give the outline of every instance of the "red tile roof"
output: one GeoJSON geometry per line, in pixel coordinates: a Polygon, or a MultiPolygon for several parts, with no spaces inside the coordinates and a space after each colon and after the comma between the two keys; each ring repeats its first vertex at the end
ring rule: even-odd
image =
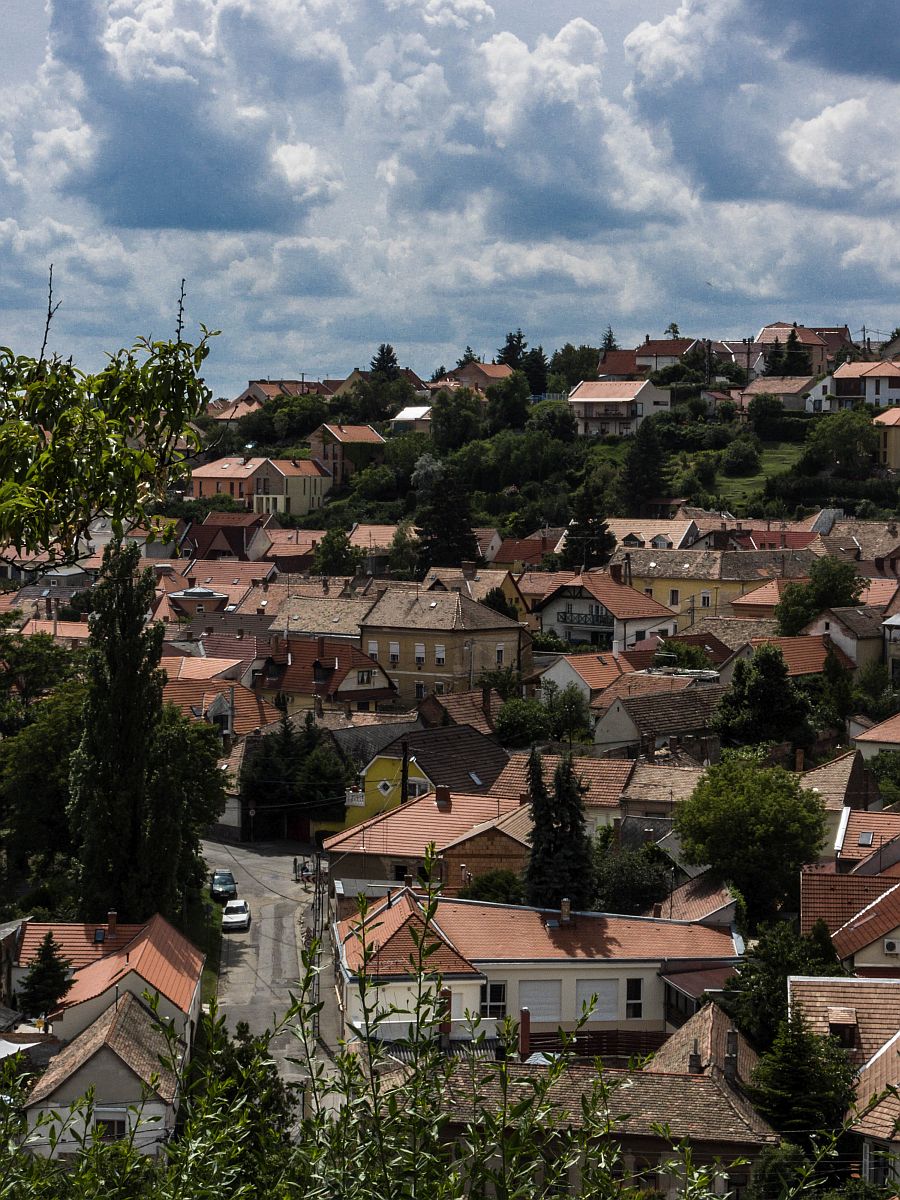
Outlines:
{"type": "Polygon", "coordinates": [[[867,876],[851,873],[845,874],[823,869],[816,864],[802,868],[801,877],[801,933],[808,934],[817,920],[823,920],[830,932],[834,932],[898,882],[895,878],[882,875],[876,876],[867,876]]]}
{"type": "Polygon", "coordinates": [[[233,689],[234,699],[233,730],[237,735],[244,735],[258,728],[277,723],[282,715],[279,710],[241,684],[228,680],[203,680],[179,679],[168,681],[163,690],[163,702],[173,704],[182,711],[184,715],[197,720],[203,719],[211,703],[222,694],[229,698],[233,689]]]}
{"type": "Polygon", "coordinates": [[[632,673],[633,669],[629,663],[609,652],[562,656],[564,660],[583,680],[592,692],[602,691],[624,675],[632,673]]]}
{"type": "Polygon", "coordinates": [[[842,960],[850,958],[900,926],[900,883],[897,883],[859,912],[833,933],[832,940],[837,954],[842,960]]]}
{"type": "Polygon", "coordinates": [[[799,1006],[814,1033],[825,1034],[829,1032],[829,1010],[848,1009],[855,1015],[858,1032],[855,1058],[857,1062],[867,1062],[900,1028],[900,979],[849,977],[805,977],[791,976],[788,980],[789,1006],[799,1006]]]}
{"type": "Polygon", "coordinates": [[[52,933],[64,956],[75,970],[122,948],[146,927],[142,924],[117,924],[115,932],[111,934],[108,923],[38,922],[28,921],[22,925],[22,934],[16,965],[23,967],[29,966],[48,932],[52,933]],[[96,941],[97,930],[103,931],[103,940],[96,941]]]}
{"type": "MultiPolygon", "coordinates": [[[[714,879],[709,873],[705,872],[674,889],[667,899],[663,900],[659,906],[659,915],[673,920],[688,921],[701,921],[726,908],[734,903],[734,897],[727,886],[714,879]]],[[[651,907],[642,914],[648,917],[654,916],[655,905],[651,907]]],[[[730,924],[730,921],[720,921],[719,924],[730,924]]]]}
{"type": "Polygon", "coordinates": [[[889,743],[900,743],[900,714],[896,714],[854,737],[854,742],[889,743]]]}
{"type": "MultiPolygon", "coordinates": [[[[634,768],[634,761],[625,759],[575,757],[574,762],[575,773],[587,789],[583,796],[584,807],[617,807],[634,768]]],[[[512,754],[508,763],[490,789],[490,795],[517,801],[528,790],[527,773],[529,754],[512,754]]],[[[544,754],[542,758],[543,773],[548,786],[552,786],[554,773],[561,756],[544,754]]]]}
{"type": "MultiPolygon", "coordinates": [[[[651,1073],[670,1072],[683,1072],[688,1070],[689,1057],[695,1050],[700,1056],[701,1071],[706,1072],[712,1068],[724,1072],[728,1035],[733,1027],[733,1022],[716,1003],[707,1002],[674,1033],[666,1041],[643,1069],[651,1073]]],[[[759,1058],[741,1033],[736,1033],[737,1049],[737,1079],[743,1083],[749,1082],[759,1058]]],[[[677,986],[679,978],[677,974],[668,978],[677,986]]]]}
{"type": "Polygon", "coordinates": [[[588,571],[549,593],[535,607],[539,609],[551,601],[560,587],[582,588],[596,599],[618,619],[623,620],[642,618],[663,619],[674,616],[673,611],[634,588],[614,581],[608,573],[596,571],[588,571]]]}
{"type": "Polygon", "coordinates": [[[843,860],[862,860],[871,856],[879,847],[900,835],[900,813],[888,811],[851,810],[848,815],[842,842],[839,848],[839,857],[843,860]]]}
{"type": "Polygon", "coordinates": [[[591,709],[596,712],[605,711],[618,699],[668,692],[680,692],[695,684],[694,677],[680,675],[647,674],[634,670],[615,681],[591,701],[591,709]]]}
{"type": "Polygon", "coordinates": [[[281,474],[287,477],[328,477],[332,474],[328,469],[316,460],[309,459],[305,460],[295,460],[271,459],[271,463],[281,474]]]}
{"type": "Polygon", "coordinates": [[[695,344],[696,338],[668,338],[666,339],[648,339],[643,343],[636,346],[634,352],[636,356],[652,356],[657,357],[670,356],[679,357],[688,351],[695,344]]]}
{"type": "Polygon", "coordinates": [[[368,425],[353,425],[328,423],[322,426],[337,441],[344,444],[384,444],[385,439],[374,429],[368,425]]]}
{"type": "Polygon", "coordinates": [[[435,793],[429,793],[402,806],[380,814],[326,839],[323,847],[330,853],[367,853],[420,859],[424,857],[428,845],[433,842],[437,850],[471,831],[475,827],[517,807],[519,798],[502,798],[494,796],[451,793],[449,807],[439,805],[435,793]]]}
{"type": "Polygon", "coordinates": [[[845,670],[853,670],[855,665],[838,645],[833,643],[828,634],[791,637],[754,638],[750,643],[754,650],[765,644],[777,646],[781,651],[786,664],[789,676],[802,676],[822,673],[829,647],[845,670]]]}
{"type": "Polygon", "coordinates": [[[481,973],[453,946],[433,922],[426,933],[421,906],[408,890],[402,888],[371,908],[364,923],[357,914],[338,923],[339,952],[348,974],[354,975],[362,968],[364,946],[376,949],[367,966],[368,974],[375,978],[405,978],[415,972],[415,966],[420,960],[422,940],[426,937],[426,945],[438,947],[425,959],[428,972],[440,972],[443,977],[477,976],[481,973]]]}

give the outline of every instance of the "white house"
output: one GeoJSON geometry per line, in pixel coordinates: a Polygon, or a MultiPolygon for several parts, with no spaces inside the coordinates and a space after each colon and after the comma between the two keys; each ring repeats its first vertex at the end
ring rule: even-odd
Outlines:
{"type": "Polygon", "coordinates": [[[586,643],[617,652],[624,651],[653,633],[674,634],[677,630],[677,616],[673,611],[652,598],[620,581],[621,565],[615,564],[612,572],[588,571],[558,585],[533,606],[543,632],[554,631],[562,640],[572,643],[586,643]]]}
{"type": "Polygon", "coordinates": [[[633,434],[646,416],[670,410],[670,393],[655,386],[646,380],[601,380],[579,382],[569,394],[568,402],[576,418],[579,434],[596,436],[633,434]]]}

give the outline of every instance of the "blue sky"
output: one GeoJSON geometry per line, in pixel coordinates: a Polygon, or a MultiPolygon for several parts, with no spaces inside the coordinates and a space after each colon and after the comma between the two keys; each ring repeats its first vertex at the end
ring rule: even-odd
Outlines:
{"type": "Polygon", "coordinates": [[[894,118],[900,104],[900,27],[875,0],[857,0],[852,13],[832,0],[646,0],[106,0],[4,0],[5,73],[0,99],[0,341],[25,354],[39,349],[49,262],[62,305],[53,324],[51,346],[89,367],[138,335],[170,336],[180,278],[187,276],[189,330],[201,321],[222,330],[207,366],[215,395],[235,395],[252,376],[341,375],[367,363],[379,341],[392,340],[402,361],[423,373],[453,363],[467,343],[489,358],[516,325],[548,351],[568,340],[596,342],[609,322],[625,346],[676,322],[686,334],[740,337],[775,319],[889,330],[900,323],[899,150],[894,118]]]}

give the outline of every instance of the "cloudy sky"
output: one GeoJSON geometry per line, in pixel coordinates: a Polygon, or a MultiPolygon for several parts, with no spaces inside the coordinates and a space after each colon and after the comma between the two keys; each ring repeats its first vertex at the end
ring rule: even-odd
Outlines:
{"type": "Polygon", "coordinates": [[[62,306],[53,324],[51,345],[88,367],[138,334],[171,335],[180,278],[187,276],[189,330],[201,321],[220,330],[207,370],[215,395],[235,395],[251,377],[341,375],[366,364],[378,342],[393,341],[401,361],[428,375],[441,362],[451,367],[467,343],[489,358],[516,325],[548,351],[568,340],[596,342],[609,322],[625,346],[676,321],[685,334],[741,337],[774,319],[890,330],[899,323],[900,25],[884,1],[770,0],[45,0],[3,0],[5,77],[0,88],[0,342],[34,355],[40,346],[49,262],[62,306]]]}

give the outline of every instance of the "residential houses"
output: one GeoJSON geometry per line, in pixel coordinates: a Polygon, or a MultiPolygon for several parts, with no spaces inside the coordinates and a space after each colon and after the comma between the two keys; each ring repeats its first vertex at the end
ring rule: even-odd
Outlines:
{"type": "Polygon", "coordinates": [[[874,416],[873,420],[878,436],[878,446],[877,457],[880,465],[894,471],[900,469],[900,410],[893,408],[874,416]]]}
{"type": "Polygon", "coordinates": [[[308,436],[311,458],[321,463],[331,474],[334,488],[342,488],[356,472],[372,464],[382,462],[385,440],[371,425],[350,425],[339,423],[325,423],[308,436]]]}
{"type": "Polygon", "coordinates": [[[321,506],[333,483],[333,471],[316,456],[310,459],[276,460],[258,457],[226,457],[195,468],[191,471],[193,499],[200,499],[217,495],[226,495],[257,513],[282,513],[304,516],[321,506]]]}
{"type": "Polygon", "coordinates": [[[568,395],[568,404],[576,419],[578,432],[581,436],[629,436],[635,432],[645,417],[658,413],[669,411],[671,403],[669,391],[655,386],[647,380],[605,380],[583,381],[576,385],[568,395]]]}
{"type": "Polygon", "coordinates": [[[608,572],[588,571],[562,582],[534,604],[533,611],[537,615],[542,632],[554,631],[564,642],[587,643],[611,651],[624,651],[654,632],[671,633],[676,632],[677,618],[671,609],[623,582],[620,567],[616,565],[608,572]]]}

